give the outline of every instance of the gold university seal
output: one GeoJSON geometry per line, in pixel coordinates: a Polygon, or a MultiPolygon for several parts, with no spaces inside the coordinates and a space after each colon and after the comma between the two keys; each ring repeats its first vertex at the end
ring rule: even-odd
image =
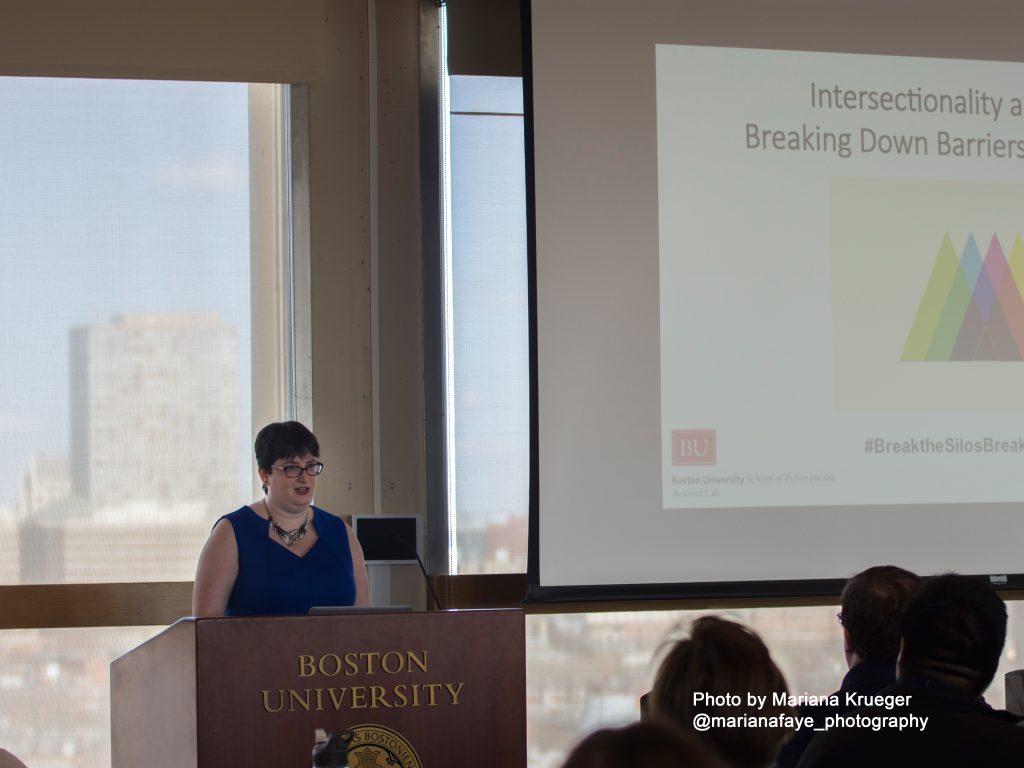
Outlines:
{"type": "Polygon", "coordinates": [[[421,768],[421,761],[414,748],[401,734],[387,727],[375,724],[361,724],[347,728],[355,735],[348,746],[349,768],[421,768]]]}

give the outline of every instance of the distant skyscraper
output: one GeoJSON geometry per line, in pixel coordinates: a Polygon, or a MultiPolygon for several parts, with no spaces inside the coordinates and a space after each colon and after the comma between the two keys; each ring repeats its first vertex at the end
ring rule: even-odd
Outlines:
{"type": "Polygon", "coordinates": [[[19,478],[16,509],[19,519],[25,519],[31,517],[55,503],[65,499],[71,495],[71,476],[68,456],[46,455],[48,456],[32,456],[29,467],[19,478]]]}
{"type": "Polygon", "coordinates": [[[241,482],[239,445],[236,331],[214,314],[183,314],[123,315],[109,324],[72,327],[70,340],[72,489],[77,496],[90,501],[94,509],[120,507],[139,502],[178,503],[189,501],[205,503],[208,509],[227,510],[238,504],[241,482]]]}

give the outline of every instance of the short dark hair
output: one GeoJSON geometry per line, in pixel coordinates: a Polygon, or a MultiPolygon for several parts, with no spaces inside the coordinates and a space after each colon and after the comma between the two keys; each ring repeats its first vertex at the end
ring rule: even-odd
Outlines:
{"type": "Polygon", "coordinates": [[[259,468],[270,471],[272,464],[279,460],[292,458],[308,453],[315,457],[319,457],[320,449],[317,437],[306,427],[296,420],[266,424],[257,435],[254,446],[255,457],[259,468]]]}
{"type": "Polygon", "coordinates": [[[842,624],[848,634],[851,648],[863,660],[894,663],[898,658],[903,615],[909,602],[921,587],[922,579],[915,574],[893,565],[873,566],[853,576],[846,582],[841,596],[842,624]]]}
{"type": "MultiPolygon", "coordinates": [[[[752,630],[738,623],[714,616],[707,616],[694,621],[689,638],[673,643],[658,670],[649,700],[651,718],[666,720],[687,733],[694,733],[693,719],[698,714],[731,717],[743,715],[772,717],[791,713],[789,707],[775,704],[775,695],[789,696],[786,681],[760,637],[752,630]],[[720,696],[730,694],[739,698],[727,705],[694,701],[697,692],[720,696]],[[751,704],[748,693],[766,696],[767,705],[761,707],[751,704]]],[[[740,767],[766,766],[774,762],[780,748],[793,732],[780,724],[776,727],[744,728],[714,728],[697,736],[711,746],[731,764],[740,767]]]]}
{"type": "Polygon", "coordinates": [[[607,728],[596,731],[581,741],[571,752],[564,763],[562,768],[618,768],[629,765],[642,765],[651,768],[724,768],[724,763],[694,739],[664,723],[646,721],[634,723],[622,728],[607,728]]]}
{"type": "Polygon", "coordinates": [[[1006,636],[1007,613],[1005,604],[987,583],[977,579],[950,573],[928,579],[907,608],[903,620],[903,637],[904,647],[901,665],[903,672],[941,682],[972,695],[980,695],[992,681],[999,663],[1006,636]]]}

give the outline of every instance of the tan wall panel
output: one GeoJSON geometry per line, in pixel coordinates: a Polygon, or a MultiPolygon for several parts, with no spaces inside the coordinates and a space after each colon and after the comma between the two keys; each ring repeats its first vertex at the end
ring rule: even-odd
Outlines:
{"type": "Polygon", "coordinates": [[[322,39],[317,33],[323,18],[324,0],[92,0],[5,0],[0,8],[0,75],[109,77],[266,82],[311,82],[323,79],[322,39]]]}
{"type": "Polygon", "coordinates": [[[379,246],[380,374],[382,513],[422,514],[424,503],[423,369],[422,274],[419,126],[419,0],[377,0],[377,21],[379,64],[379,246]]]}
{"type": "MultiPolygon", "coordinates": [[[[380,494],[382,514],[424,514],[425,496],[424,431],[422,225],[420,155],[420,56],[421,22],[419,0],[377,0],[378,77],[379,301],[380,494]]],[[[419,568],[391,568],[392,603],[425,607],[426,589],[419,568]]]]}
{"type": "Polygon", "coordinates": [[[309,87],[310,260],[314,423],[326,468],[318,484],[317,504],[341,516],[373,513],[371,394],[370,239],[370,146],[367,19],[365,3],[331,0],[327,5],[325,32],[327,44],[327,76],[324,83],[309,87]]]}

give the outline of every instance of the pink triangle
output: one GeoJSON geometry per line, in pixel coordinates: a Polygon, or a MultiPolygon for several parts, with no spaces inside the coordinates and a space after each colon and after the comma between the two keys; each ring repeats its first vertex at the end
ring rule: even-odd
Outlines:
{"type": "Polygon", "coordinates": [[[985,270],[994,289],[996,299],[1001,309],[1018,350],[1019,359],[1024,359],[1024,302],[1008,265],[1002,248],[997,236],[993,236],[985,260],[985,270]]]}

